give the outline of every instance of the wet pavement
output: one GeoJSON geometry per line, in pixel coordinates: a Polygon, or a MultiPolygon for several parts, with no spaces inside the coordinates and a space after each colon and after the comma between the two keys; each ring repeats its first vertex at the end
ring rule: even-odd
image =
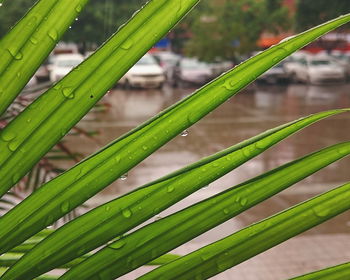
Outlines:
{"type": "MultiPolygon", "coordinates": [[[[93,207],[110,200],[135,188],[239,142],[283,123],[314,113],[330,109],[350,107],[350,84],[316,86],[296,84],[282,86],[254,86],[248,91],[243,91],[189,129],[189,135],[185,137],[177,137],[129,172],[127,180],[118,180],[88,202],[93,207]]],[[[319,268],[349,260],[349,251],[337,244],[341,241],[350,244],[350,212],[347,212],[260,256],[253,260],[217,277],[217,279],[281,279],[319,268]],[[321,249],[326,253],[321,256],[316,251],[321,249]]],[[[285,163],[330,145],[350,140],[350,113],[332,117],[313,125],[294,135],[215,182],[180,202],[164,212],[160,216],[164,216],[285,163]]],[[[192,92],[195,89],[178,90],[167,88],[161,90],[135,90],[125,91],[118,89],[113,90],[102,100],[111,106],[106,112],[97,112],[89,114],[80,125],[86,129],[99,131],[95,142],[77,137],[66,137],[67,143],[72,150],[88,155],[192,92]]],[[[179,248],[177,252],[184,253],[219,239],[232,233],[247,225],[253,223],[348,181],[349,175],[350,158],[346,158],[322,170],[267,201],[256,206],[235,218],[193,240],[189,244],[179,248]]],[[[134,279],[132,274],[124,279],[134,279]]]]}

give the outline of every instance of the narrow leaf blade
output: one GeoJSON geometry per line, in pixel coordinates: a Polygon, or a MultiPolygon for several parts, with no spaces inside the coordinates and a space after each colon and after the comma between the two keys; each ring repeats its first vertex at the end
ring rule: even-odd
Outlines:
{"type": "MultiPolygon", "coordinates": [[[[254,137],[160,179],[99,207],[67,224],[56,231],[27,254],[18,262],[16,269],[19,273],[27,275],[39,275],[61,264],[65,263],[98,247],[138,225],[180,200],[229,172],[233,169],[259,154],[288,136],[321,119],[345,111],[343,110],[333,110],[316,114],[285,124],[254,137]]],[[[41,197],[25,200],[17,210],[10,212],[0,220],[1,246],[4,250],[8,250],[18,242],[26,238],[34,231],[39,229],[42,224],[37,225],[35,221],[42,220],[55,214],[51,210],[57,199],[65,199],[60,196],[49,199],[44,208],[37,208],[37,201],[41,197]]],[[[63,200],[56,204],[60,206],[63,200]]]]}
{"type": "MultiPolygon", "coordinates": [[[[18,95],[45,59],[54,48],[61,37],[78,16],[88,0],[63,0],[59,1],[53,0],[39,0],[33,7],[0,41],[0,117],[18,95]]],[[[4,5],[1,9],[7,9],[4,5]]]]}
{"type": "Polygon", "coordinates": [[[156,257],[177,247],[248,209],[274,195],[331,163],[350,154],[350,142],[332,146],[282,166],[278,168],[225,191],[217,195],[144,227],[110,244],[79,265],[73,268],[64,275],[62,279],[73,279],[77,277],[81,279],[93,279],[99,275],[106,279],[114,279],[131,271],[156,257]],[[344,151],[339,154],[339,150],[344,151]]]}
{"type": "MultiPolygon", "coordinates": [[[[124,27],[103,46],[98,52],[91,56],[80,66],[73,71],[54,87],[48,91],[32,104],[0,133],[0,148],[2,152],[0,156],[0,176],[3,180],[0,189],[0,196],[4,193],[27,173],[32,166],[84,116],[119,78],[159,39],[199,1],[190,0],[180,2],[176,0],[151,1],[124,27]]],[[[102,189],[143,160],[166,143],[230,98],[264,72],[298,49],[322,35],[345,23],[350,20],[349,14],[309,30],[275,46],[246,61],[196,92],[120,138],[106,148],[89,159],[102,165],[118,156],[123,159],[123,165],[99,184],[94,184],[94,194],[102,189]],[[124,156],[128,151],[133,151],[131,155],[124,156]]],[[[72,182],[76,178],[66,175],[65,180],[72,182]]],[[[71,205],[70,210],[75,206],[71,205]]]]}
{"type": "Polygon", "coordinates": [[[344,185],[291,208],[256,224],[250,226],[223,239],[209,245],[166,265],[160,267],[138,278],[143,280],[150,279],[160,279],[166,276],[167,279],[193,279],[196,277],[201,277],[207,279],[240,263],[287,240],[292,237],[324,222],[350,209],[350,205],[348,202],[350,198],[350,182],[344,185]]]}
{"type": "Polygon", "coordinates": [[[310,273],[297,277],[290,279],[291,280],[339,280],[350,279],[350,263],[346,263],[332,267],[327,268],[322,270],[310,273]]]}

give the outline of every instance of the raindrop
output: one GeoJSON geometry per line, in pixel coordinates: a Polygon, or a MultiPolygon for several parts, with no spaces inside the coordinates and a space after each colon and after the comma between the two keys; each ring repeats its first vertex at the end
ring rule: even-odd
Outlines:
{"type": "Polygon", "coordinates": [[[175,190],[174,186],[168,186],[167,188],[167,192],[170,193],[174,191],[175,190]]]}
{"type": "Polygon", "coordinates": [[[65,87],[67,88],[63,88],[62,92],[65,97],[69,99],[73,99],[74,97],[73,89],[70,87],[65,87]]]}
{"type": "Polygon", "coordinates": [[[71,27],[73,26],[69,26],[69,29],[73,28],[71,27]]]}
{"type": "Polygon", "coordinates": [[[125,50],[129,50],[133,45],[134,44],[132,40],[131,39],[127,39],[121,46],[121,48],[125,50]]]}
{"type": "Polygon", "coordinates": [[[144,146],[142,147],[144,151],[148,150],[148,147],[146,145],[142,145],[144,146]]]}
{"type": "Polygon", "coordinates": [[[78,13],[81,12],[82,8],[82,7],[79,3],[79,5],[77,5],[75,9],[77,13],[78,11],[78,13]]]}
{"type": "Polygon", "coordinates": [[[12,151],[16,151],[19,146],[20,146],[21,142],[19,141],[13,141],[9,143],[8,146],[9,150],[12,151]]]}
{"type": "Polygon", "coordinates": [[[250,157],[251,153],[250,152],[247,148],[243,148],[242,151],[244,156],[246,157],[250,157]]]}
{"type": "Polygon", "coordinates": [[[121,161],[121,157],[119,155],[114,158],[116,164],[117,162],[117,164],[121,161]]]}
{"type": "Polygon", "coordinates": [[[184,130],[180,135],[183,137],[185,137],[189,135],[189,134],[188,130],[184,130]]]}
{"type": "Polygon", "coordinates": [[[111,207],[107,205],[105,208],[105,211],[108,211],[106,212],[110,211],[111,207]]]}
{"type": "Polygon", "coordinates": [[[120,177],[121,180],[124,181],[128,179],[128,174],[127,173],[123,175],[120,177]]]}
{"type": "Polygon", "coordinates": [[[19,52],[13,57],[17,60],[21,60],[23,58],[23,54],[20,52],[19,52]]]}
{"type": "Polygon", "coordinates": [[[48,33],[48,35],[53,41],[57,41],[58,37],[58,34],[56,30],[55,29],[51,29],[48,33]]]}
{"type": "Polygon", "coordinates": [[[229,214],[230,213],[229,209],[225,208],[227,209],[225,209],[222,211],[226,214],[229,214]]]}
{"type": "Polygon", "coordinates": [[[16,133],[6,130],[4,130],[1,136],[3,140],[8,142],[9,141],[13,140],[16,136],[16,133]]]}
{"type": "Polygon", "coordinates": [[[247,205],[248,200],[246,198],[242,198],[240,201],[240,205],[243,207],[247,205]]]}
{"type": "Polygon", "coordinates": [[[315,207],[313,210],[316,216],[320,218],[323,218],[327,216],[330,212],[329,208],[325,209],[327,208],[318,207],[315,207]]]}
{"type": "Polygon", "coordinates": [[[119,240],[109,245],[110,248],[115,249],[120,249],[126,245],[126,242],[123,240],[119,240]]]}
{"type": "Polygon", "coordinates": [[[126,218],[130,218],[132,215],[132,213],[130,209],[126,209],[122,210],[122,215],[126,218]]]}
{"type": "Polygon", "coordinates": [[[35,45],[39,42],[38,41],[35,37],[31,37],[30,40],[31,43],[35,45]]]}

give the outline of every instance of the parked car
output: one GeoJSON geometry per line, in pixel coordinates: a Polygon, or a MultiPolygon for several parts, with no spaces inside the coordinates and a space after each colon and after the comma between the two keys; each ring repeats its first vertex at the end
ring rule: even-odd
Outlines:
{"type": "Polygon", "coordinates": [[[234,63],[229,61],[217,61],[209,64],[211,68],[212,74],[212,78],[216,78],[217,77],[223,73],[233,68],[234,67],[234,63]]]}
{"type": "Polygon", "coordinates": [[[337,63],[331,58],[327,56],[311,56],[302,61],[300,66],[295,73],[295,78],[300,81],[313,84],[325,82],[340,81],[345,81],[346,77],[346,72],[342,66],[337,63]]]}
{"type": "Polygon", "coordinates": [[[79,54],[59,54],[61,55],[54,56],[53,59],[52,63],[49,68],[50,74],[50,80],[51,82],[55,82],[59,80],[69,73],[70,71],[84,60],[83,56],[79,54]]]}
{"type": "Polygon", "coordinates": [[[154,57],[149,54],[146,54],[120,79],[119,84],[123,85],[126,88],[132,87],[155,88],[161,88],[165,81],[165,76],[164,71],[159,65],[154,57]]]}
{"type": "Polygon", "coordinates": [[[163,69],[165,73],[167,80],[170,80],[172,76],[174,68],[176,64],[180,59],[181,57],[178,55],[172,52],[158,52],[153,54],[154,58],[155,57],[159,64],[163,69]]]}
{"type": "Polygon", "coordinates": [[[330,54],[333,59],[342,66],[346,73],[348,79],[349,77],[350,79],[350,56],[343,54],[345,53],[337,52],[334,51],[330,54]]]}
{"type": "Polygon", "coordinates": [[[264,82],[272,84],[281,83],[286,83],[290,80],[290,76],[287,72],[285,68],[285,63],[283,62],[278,63],[280,64],[275,65],[275,66],[264,73],[256,80],[259,82],[264,82]]]}
{"type": "Polygon", "coordinates": [[[283,61],[284,63],[284,69],[289,77],[291,81],[297,82],[299,81],[297,75],[301,70],[299,70],[305,67],[307,62],[306,63],[306,59],[311,55],[303,51],[299,51],[293,54],[283,61]]]}
{"type": "Polygon", "coordinates": [[[176,65],[173,72],[172,83],[175,86],[183,87],[187,85],[202,85],[210,81],[213,75],[210,65],[204,62],[202,62],[194,58],[182,58],[176,65]]]}

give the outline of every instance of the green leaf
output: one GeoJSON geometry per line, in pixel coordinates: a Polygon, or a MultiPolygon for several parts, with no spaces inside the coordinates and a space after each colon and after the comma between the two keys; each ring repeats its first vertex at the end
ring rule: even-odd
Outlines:
{"type": "MultiPolygon", "coordinates": [[[[54,48],[61,37],[81,11],[86,4],[88,0],[39,0],[33,7],[11,30],[7,35],[0,40],[0,117],[21,91],[45,59],[54,48]]],[[[1,9],[6,9],[6,7],[1,7],[1,9]]]]}
{"type": "MultiPolygon", "coordinates": [[[[346,111],[347,110],[333,110],[316,114],[291,122],[270,130],[211,156],[171,174],[101,206],[74,220],[59,229],[38,245],[21,259],[13,269],[22,275],[39,275],[61,264],[65,263],[102,245],[117,236],[121,235],[192,193],[214,181],[295,132],[323,118],[346,111]]],[[[39,208],[37,200],[43,198],[39,196],[37,198],[26,200],[20,205],[16,211],[10,211],[0,221],[0,244],[2,251],[6,251],[40,229],[42,224],[35,221],[45,221],[45,218],[53,216],[52,205],[59,199],[64,199],[58,205],[65,202],[64,197],[52,197],[44,206],[39,208]]]]}
{"type": "MultiPolygon", "coordinates": [[[[57,276],[47,275],[43,275],[34,279],[37,280],[54,280],[59,278],[57,276]]],[[[1,267],[0,265],[0,277],[8,268],[6,267],[1,267]]]]}
{"type": "MultiPolygon", "coordinates": [[[[23,255],[23,253],[13,252],[9,252],[11,253],[7,253],[0,256],[0,267],[9,267],[14,265],[23,255]]],[[[181,256],[173,254],[166,254],[146,264],[149,266],[154,266],[163,265],[170,262],[175,260],[181,257],[181,256]]],[[[70,262],[62,265],[56,268],[70,268],[77,265],[82,262],[86,260],[90,255],[88,254],[81,257],[77,258],[70,262]]]]}
{"type": "MultiPolygon", "coordinates": [[[[346,22],[350,19],[350,15],[347,15],[308,31],[278,45],[262,53],[242,64],[182,101],[120,138],[110,145],[55,179],[45,185],[0,220],[0,224],[9,226],[0,228],[0,236],[3,237],[5,233],[12,232],[17,223],[24,223],[26,218],[31,217],[31,222],[36,227],[18,229],[18,235],[25,236],[16,242],[23,241],[38,230],[50,224],[82,203],[101,190],[141,161],[183,130],[214,109],[261,73],[278,62],[294,51],[308,42],[346,22]],[[235,76],[239,82],[239,86],[228,87],[229,82],[234,80],[235,76]],[[40,214],[37,210],[41,209],[46,216],[40,214]],[[36,212],[36,217],[26,214],[36,212]]],[[[105,57],[110,57],[110,44],[108,43],[87,60],[85,66],[72,73],[52,90],[45,94],[17,119],[13,122],[1,133],[0,149],[4,148],[0,156],[0,177],[4,179],[1,186],[0,194],[21,178],[28,170],[70,127],[62,128],[67,123],[75,124],[74,119],[80,119],[72,116],[74,111],[84,107],[85,112],[80,112],[82,116],[93,104],[87,101],[90,97],[84,99],[85,83],[79,92],[83,97],[75,99],[66,98],[62,103],[62,95],[57,93],[67,88],[59,88],[66,82],[80,82],[79,76],[91,69],[95,69],[94,65],[105,57]],[[27,123],[28,118],[34,114],[46,118],[45,125],[40,121],[27,123]],[[63,114],[56,118],[54,113],[63,114]],[[59,109],[60,105],[68,110],[59,109]],[[45,145],[36,145],[39,141],[45,145]],[[56,128],[62,132],[57,134],[56,128]],[[32,135],[30,139],[26,139],[28,135],[32,135]],[[50,98],[54,94],[54,101],[50,98]],[[77,78],[72,81],[71,77],[77,78]],[[78,99],[79,105],[75,104],[78,99]]],[[[156,16],[163,15],[162,19],[155,18],[163,23],[165,10],[158,9],[157,2],[152,1],[119,32],[121,36],[115,37],[109,42],[116,40],[120,44],[124,42],[130,33],[137,34],[136,30],[140,22],[154,10],[156,16]]],[[[92,83],[98,86],[102,86],[109,75],[103,72],[103,77],[97,75],[98,82],[92,83]]],[[[136,47],[143,44],[134,44],[135,51],[123,51],[124,56],[129,58],[128,53],[141,53],[136,47]]],[[[11,242],[4,247],[8,248],[15,245],[11,242]]],[[[116,57],[124,50],[118,49],[116,57]]],[[[112,67],[108,72],[114,71],[117,67],[112,67]]],[[[182,9],[189,10],[189,4],[182,9]]],[[[170,0],[165,3],[174,3],[170,0]]]]}
{"type": "Polygon", "coordinates": [[[289,163],[232,188],[165,218],[144,227],[110,244],[81,264],[71,269],[62,279],[94,279],[99,276],[104,279],[114,279],[141,266],[156,257],[177,247],[220,224],[232,218],[240,213],[269,198],[331,163],[349,154],[350,150],[350,142],[335,145],[289,163]]]}
{"type": "MultiPolygon", "coordinates": [[[[179,2],[179,0],[152,0],[142,9],[108,41],[95,53],[66,76],[53,87],[44,93],[11,122],[0,134],[0,177],[2,181],[0,188],[0,197],[12,186],[17,182],[79,121],[128,70],[188,12],[200,0],[188,0],[179,2]]],[[[131,137],[136,137],[136,133],[125,141],[119,141],[118,147],[127,141],[131,141],[131,137]]],[[[137,159],[137,163],[152,152],[148,151],[147,155],[143,155],[137,159]]],[[[157,145],[161,146],[164,141],[157,145]]]]}
{"type": "Polygon", "coordinates": [[[327,268],[323,270],[318,271],[301,276],[290,279],[293,280],[339,280],[350,279],[350,263],[346,263],[332,267],[327,268]]]}
{"type": "MultiPolygon", "coordinates": [[[[15,119],[0,133],[0,177],[2,181],[0,188],[0,196],[25,175],[33,165],[83,117],[115,82],[159,39],[184,15],[199,1],[197,0],[180,1],[176,0],[154,1],[149,2],[139,13],[98,51],[67,76],[53,88],[46,92],[15,119]]],[[[89,158],[84,163],[85,169],[82,175],[89,173],[97,166],[104,166],[105,171],[115,167],[121,159],[123,164],[114,170],[113,175],[105,176],[99,183],[87,182],[85,189],[89,189],[85,199],[95,194],[140,162],[170,140],[203,117],[231,97],[265,71],[298,49],[327,32],[349,21],[350,15],[346,15],[298,35],[269,49],[245,62],[196,92],[120,138],[106,148],[89,158]]],[[[82,163],[55,181],[59,187],[74,184],[77,174],[81,169],[82,163]]],[[[77,205],[71,204],[70,210],[77,205]]]]}
{"type": "Polygon", "coordinates": [[[324,222],[339,214],[343,213],[350,208],[350,183],[346,184],[298,205],[260,222],[252,225],[223,239],[211,244],[166,265],[164,265],[138,278],[143,280],[150,279],[197,279],[206,279],[230,268],[250,258],[279,244],[292,237],[324,222]]]}

